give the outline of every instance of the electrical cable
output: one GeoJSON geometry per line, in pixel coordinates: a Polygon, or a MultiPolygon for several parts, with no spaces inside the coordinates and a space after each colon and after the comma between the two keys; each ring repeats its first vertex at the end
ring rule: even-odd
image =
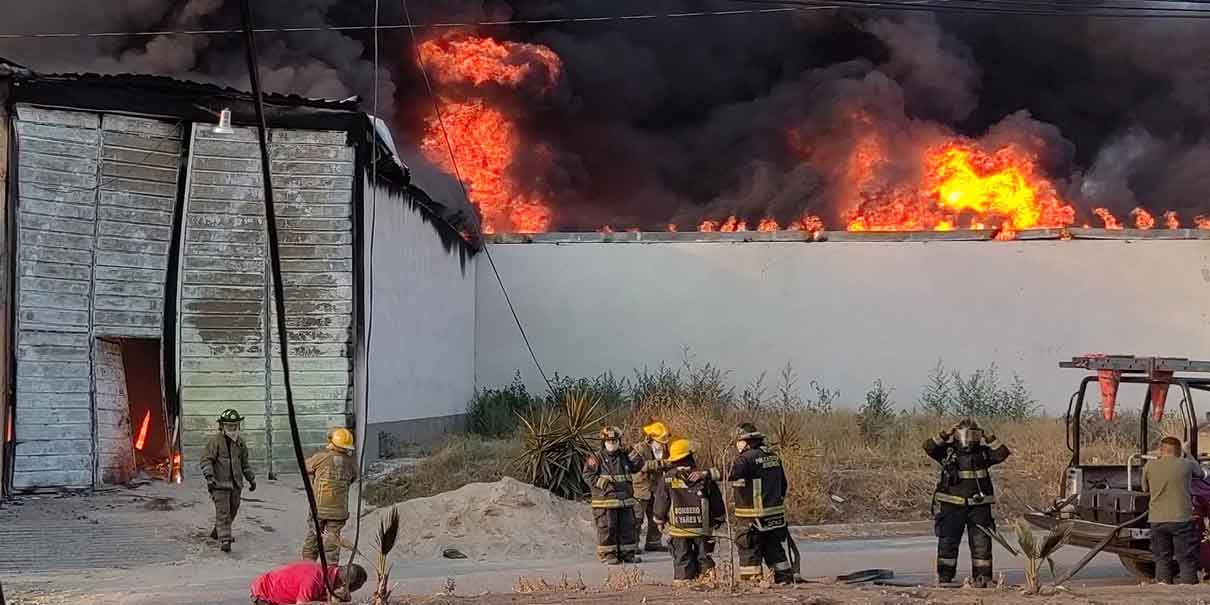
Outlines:
{"type": "MultiPolygon", "coordinates": [[[[419,52],[419,47],[414,28],[409,26],[410,37],[417,64],[428,94],[432,101],[436,117],[444,138],[456,179],[466,199],[470,202],[470,195],[461,174],[450,136],[446,128],[438,99],[435,93],[419,52]]],[[[500,287],[507,305],[533,361],[552,397],[555,393],[555,388],[544,371],[517,313],[489,249],[489,244],[484,241],[482,249],[500,287]]],[[[406,21],[410,24],[411,18],[407,0],[401,0],[406,21]]],[[[476,212],[470,214],[480,223],[477,230],[482,232],[481,220],[476,212]]]]}
{"type": "MultiPolygon", "coordinates": [[[[367,281],[365,290],[367,300],[365,350],[365,389],[362,416],[363,427],[368,428],[372,366],[370,362],[374,315],[374,248],[376,229],[377,195],[378,188],[377,167],[379,156],[377,126],[379,106],[379,61],[380,55],[379,38],[377,26],[380,14],[380,0],[374,0],[373,63],[372,121],[373,134],[371,138],[370,223],[369,229],[367,281]]],[[[349,561],[350,566],[357,556],[360,539],[363,503],[363,487],[365,480],[365,445],[368,431],[362,430],[362,446],[358,454],[357,508],[353,546],[349,561]]]]}
{"type": "MultiPolygon", "coordinates": [[[[632,21],[722,16],[753,15],[795,12],[804,9],[789,7],[716,11],[701,11],[670,13],[649,13],[576,17],[557,17],[538,19],[517,19],[411,24],[332,26],[279,27],[255,28],[253,33],[299,33],[333,31],[346,32],[377,30],[469,28],[476,27],[495,27],[519,25],[545,25],[632,21]]],[[[0,33],[0,39],[31,39],[179,36],[242,34],[244,29],[218,29],[77,32],[0,33]]]]}
{"type": "Polygon", "coordinates": [[[810,0],[730,0],[731,2],[785,7],[846,9],[900,12],[960,13],[1069,18],[1138,19],[1159,19],[1164,18],[1198,20],[1210,19],[1210,10],[1161,8],[1149,9],[1157,12],[1120,13],[1106,11],[1125,10],[1130,7],[1100,6],[1091,7],[1094,12],[1069,12],[1020,7],[1003,0],[987,0],[1002,5],[998,7],[966,4],[934,4],[929,0],[910,1],[904,0],[829,0],[817,2],[810,0]],[[1193,13],[1179,13],[1185,9],[1193,13]]]}
{"type": "Polygon", "coordinates": [[[287,412],[295,457],[307,498],[311,521],[316,538],[325,595],[336,594],[329,576],[323,541],[322,528],[319,521],[314,490],[307,471],[299,433],[293,394],[289,362],[288,329],[285,319],[285,299],[280,257],[276,213],[273,195],[272,174],[263,92],[261,87],[250,0],[241,0],[241,11],[246,40],[245,49],[251,87],[254,99],[263,184],[265,212],[275,309],[287,407],[287,412]]]}

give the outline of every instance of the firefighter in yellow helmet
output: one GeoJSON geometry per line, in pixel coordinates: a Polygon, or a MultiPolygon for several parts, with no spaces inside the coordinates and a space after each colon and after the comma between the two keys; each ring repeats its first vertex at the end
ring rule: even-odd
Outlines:
{"type": "Polygon", "coordinates": [[[665,470],[671,467],[668,461],[668,445],[671,440],[671,433],[664,423],[657,421],[643,427],[644,440],[633,447],[630,454],[632,461],[642,466],[634,476],[633,489],[638,503],[635,510],[636,522],[636,530],[641,536],[644,517],[646,521],[646,539],[643,549],[648,552],[661,551],[666,550],[661,543],[661,533],[653,519],[653,496],[665,470]]]}
{"type": "Polygon", "coordinates": [[[711,472],[699,467],[694,458],[695,445],[687,439],[677,439],[670,444],[668,460],[673,467],[664,474],[656,489],[653,508],[656,522],[667,527],[670,536],[674,570],[674,580],[692,580],[714,567],[714,561],[710,556],[714,531],[725,522],[726,511],[721,491],[711,472]]]}
{"type": "MultiPolygon", "coordinates": [[[[354,455],[355,445],[352,431],[342,427],[329,431],[327,448],[312,455],[306,462],[307,471],[310,477],[315,495],[318,520],[322,531],[325,559],[330,565],[338,560],[342,530],[349,516],[348,497],[350,484],[358,479],[358,463],[354,455]]],[[[308,518],[308,531],[302,547],[302,559],[315,560],[320,555],[313,522],[308,518]]]]}
{"type": "Polygon", "coordinates": [[[635,501],[632,484],[632,475],[641,468],[622,447],[622,432],[619,427],[609,426],[601,429],[602,448],[586,459],[582,471],[582,479],[590,487],[591,502],[598,539],[597,544],[597,554],[601,561],[611,565],[640,562],[638,551],[638,535],[635,517],[635,501]]]}

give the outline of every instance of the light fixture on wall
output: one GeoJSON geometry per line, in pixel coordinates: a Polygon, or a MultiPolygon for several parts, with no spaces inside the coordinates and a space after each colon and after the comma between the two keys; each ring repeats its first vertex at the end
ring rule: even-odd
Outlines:
{"type": "Polygon", "coordinates": [[[221,110],[219,118],[219,123],[213,129],[213,133],[218,134],[233,134],[234,132],[231,122],[231,111],[228,107],[221,110]]]}

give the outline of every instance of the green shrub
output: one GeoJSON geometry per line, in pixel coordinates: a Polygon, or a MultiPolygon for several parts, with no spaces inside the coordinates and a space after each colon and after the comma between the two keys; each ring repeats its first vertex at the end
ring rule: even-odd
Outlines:
{"type": "Polygon", "coordinates": [[[859,427],[862,434],[869,441],[877,442],[894,427],[896,415],[890,395],[892,390],[885,387],[881,379],[874,381],[870,390],[866,393],[865,402],[859,407],[859,427]]]}
{"type": "Polygon", "coordinates": [[[475,434],[492,437],[499,437],[513,434],[521,424],[519,415],[544,406],[544,401],[530,394],[523,383],[518,371],[510,385],[499,389],[491,389],[477,390],[468,405],[468,431],[475,434]]]}

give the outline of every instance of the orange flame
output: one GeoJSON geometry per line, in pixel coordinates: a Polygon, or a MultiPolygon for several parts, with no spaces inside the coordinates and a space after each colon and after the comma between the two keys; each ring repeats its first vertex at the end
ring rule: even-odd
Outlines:
{"type": "Polygon", "coordinates": [[[1095,208],[1093,213],[1103,221],[1105,229],[1112,230],[1121,230],[1123,228],[1117,218],[1113,216],[1109,210],[1105,208],[1095,208]]]}
{"type": "MultiPolygon", "coordinates": [[[[458,99],[446,94],[439,95],[441,121],[436,115],[428,117],[420,148],[426,157],[450,174],[455,174],[455,164],[468,190],[468,195],[482,216],[482,229],[486,234],[502,230],[532,233],[546,231],[551,223],[550,203],[536,194],[525,191],[509,171],[524,146],[514,121],[498,109],[462,90],[467,86],[490,84],[512,88],[535,82],[543,92],[550,89],[562,73],[562,63],[552,50],[540,45],[498,41],[478,36],[456,34],[425,41],[419,48],[420,59],[440,84],[457,90],[458,99]],[[457,163],[450,156],[449,145],[457,156],[457,163]]],[[[543,147],[539,146],[530,153],[543,153],[543,147]]]]}
{"type": "Polygon", "coordinates": [[[1137,207],[1130,213],[1133,218],[1137,229],[1146,230],[1152,229],[1156,222],[1153,216],[1145,209],[1141,207],[1137,207]]]}
{"type": "Polygon", "coordinates": [[[1075,209],[1059,197],[1054,185],[1040,174],[1034,156],[1010,144],[988,154],[967,139],[956,139],[926,150],[924,157],[924,175],[915,188],[886,191],[872,186],[877,172],[885,163],[882,146],[876,138],[868,137],[859,142],[850,158],[848,177],[861,202],[845,213],[849,231],[880,230],[948,230],[954,228],[960,217],[968,217],[973,229],[983,228],[985,222],[1003,223],[1002,231],[1011,232],[1026,228],[1061,227],[1073,223],[1075,209]]]}
{"type": "Polygon", "coordinates": [[[150,410],[148,410],[143,418],[137,438],[134,444],[134,448],[139,451],[143,450],[149,427],[150,419],[150,410]]]}
{"type": "Polygon", "coordinates": [[[1193,219],[1196,229],[1210,230],[1210,216],[1201,215],[1198,215],[1193,219]]]}
{"type": "Polygon", "coordinates": [[[704,220],[699,226],[698,230],[701,232],[714,232],[719,230],[719,224],[717,221],[709,220],[704,220]]]}
{"type": "Polygon", "coordinates": [[[172,474],[174,481],[178,484],[182,482],[182,474],[181,465],[182,459],[180,453],[176,453],[173,458],[172,463],[172,474]]]}
{"type": "Polygon", "coordinates": [[[815,233],[824,230],[824,225],[822,219],[815,215],[807,215],[800,220],[793,221],[787,226],[787,230],[796,231],[805,231],[815,233]]]}
{"type": "Polygon", "coordinates": [[[669,223],[666,227],[666,231],[669,232],[674,232],[672,233],[678,232],[678,228],[676,224],[674,223],[669,223]]]}
{"type": "Polygon", "coordinates": [[[1180,229],[1180,222],[1176,211],[1169,210],[1165,212],[1163,216],[1166,228],[1171,230],[1180,229]]]}
{"type": "Polygon", "coordinates": [[[762,232],[774,232],[780,230],[780,226],[777,221],[771,218],[763,218],[759,223],[757,227],[757,231],[762,232]]]}

